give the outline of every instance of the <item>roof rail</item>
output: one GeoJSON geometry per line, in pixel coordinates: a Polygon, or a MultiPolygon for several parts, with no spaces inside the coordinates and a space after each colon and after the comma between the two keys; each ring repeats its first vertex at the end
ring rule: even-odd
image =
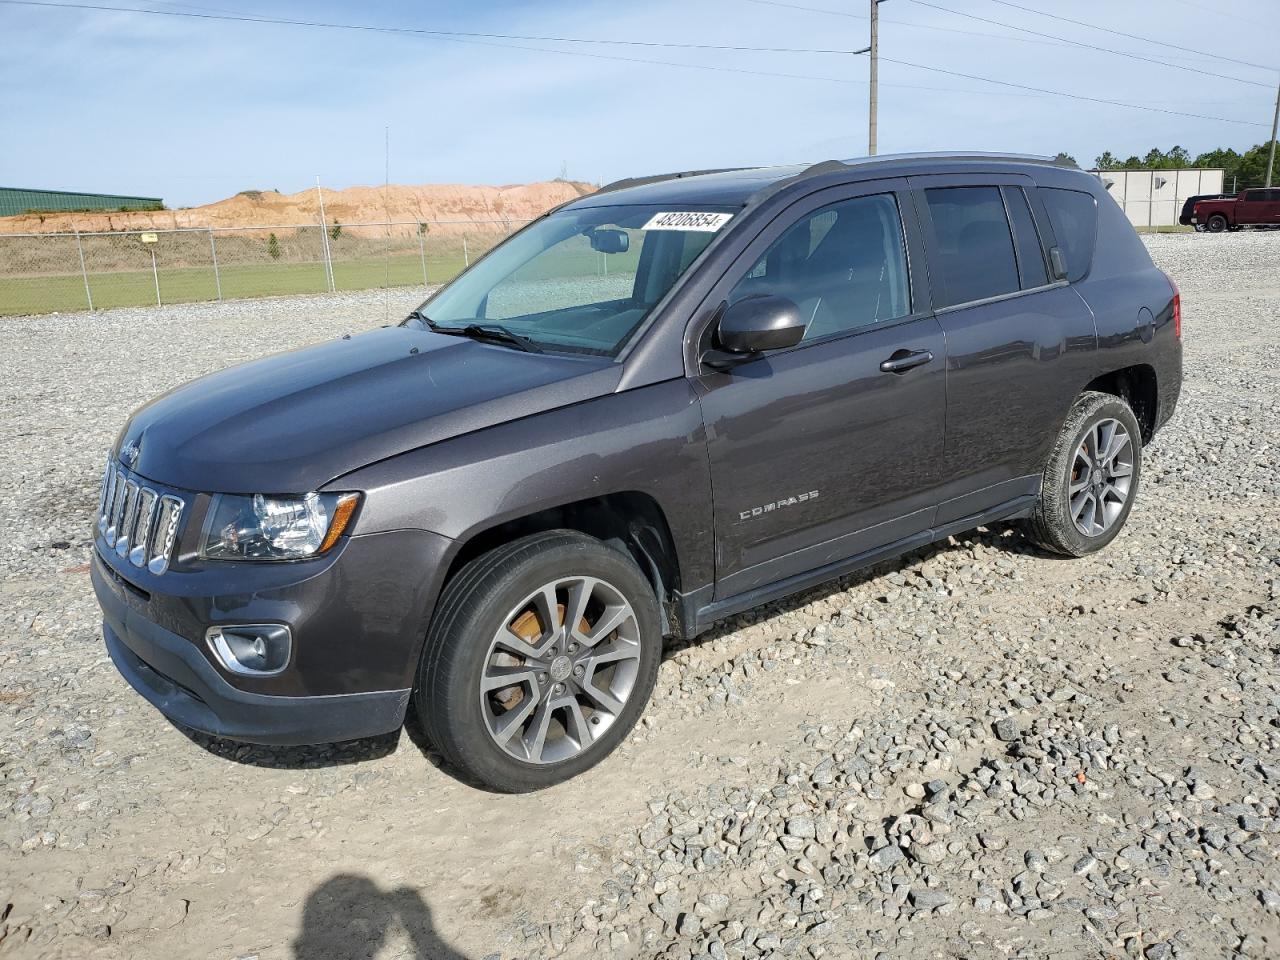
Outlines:
{"type": "Polygon", "coordinates": [[[733,172],[753,168],[743,167],[737,168],[725,168],[693,170],[621,179],[607,184],[596,191],[594,195],[670,180],[720,173],[733,172]]]}
{"type": "Polygon", "coordinates": [[[847,159],[842,162],[848,165],[857,165],[885,161],[896,161],[918,159],[983,160],[993,160],[1032,163],[1075,168],[1079,165],[1072,162],[1045,155],[1010,153],[995,151],[966,151],[962,152],[942,151],[925,151],[858,157],[847,159]]]}

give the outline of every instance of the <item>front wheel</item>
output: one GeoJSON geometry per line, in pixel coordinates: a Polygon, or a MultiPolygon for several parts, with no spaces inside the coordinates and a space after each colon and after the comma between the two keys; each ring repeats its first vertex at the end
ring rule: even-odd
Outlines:
{"type": "Polygon", "coordinates": [[[662,638],[658,605],[652,587],[629,556],[595,539],[567,530],[524,537],[472,560],[446,586],[426,642],[414,699],[427,736],[451,764],[486,786],[504,792],[524,792],[550,786],[585,771],[606,757],[634,726],[649,699],[660,663],[662,638]]]}
{"type": "Polygon", "coordinates": [[[1117,396],[1091,391],[1080,395],[1067,417],[1051,453],[1042,478],[1040,495],[1027,526],[1031,539],[1050,551],[1079,558],[1102,548],[1117,536],[1127,519],[1138,491],[1141,464],[1141,430],[1129,405],[1117,396]]]}

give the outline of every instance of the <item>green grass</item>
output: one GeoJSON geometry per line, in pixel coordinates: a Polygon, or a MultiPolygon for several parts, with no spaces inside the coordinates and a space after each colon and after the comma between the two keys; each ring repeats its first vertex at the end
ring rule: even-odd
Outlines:
{"type": "MultiPolygon", "coordinates": [[[[221,297],[226,300],[324,293],[328,286],[321,261],[295,262],[285,260],[249,263],[220,262],[221,297]]],[[[0,278],[0,316],[82,311],[88,309],[83,277],[76,273],[0,278]]],[[[333,261],[335,287],[340,291],[424,285],[421,253],[407,253],[333,261]]],[[[89,281],[94,309],[156,305],[155,279],[150,269],[127,269],[95,272],[90,266],[89,281]]],[[[523,281],[591,274],[602,268],[614,273],[634,273],[639,256],[639,245],[624,253],[606,257],[589,249],[584,239],[580,249],[572,248],[540,265],[517,272],[518,279],[523,281]]],[[[195,267],[159,267],[160,300],[166,304],[218,300],[218,290],[212,265],[195,267]]],[[[463,247],[451,243],[427,250],[427,284],[447,282],[464,269],[463,247]]],[[[470,258],[473,262],[501,237],[484,238],[473,244],[470,258]]]]}
{"type": "MultiPolygon", "coordinates": [[[[276,262],[265,264],[228,264],[220,267],[222,299],[231,299],[323,293],[327,288],[323,264],[319,262],[296,263],[276,262]]],[[[0,277],[0,316],[79,311],[88,309],[83,277],[79,273],[15,278],[0,277]]],[[[335,261],[335,287],[344,291],[393,286],[423,286],[422,258],[414,254],[374,260],[335,261]]],[[[150,270],[91,273],[89,279],[95,309],[156,304],[155,280],[150,270]]],[[[207,301],[218,299],[213,267],[159,269],[160,292],[163,303],[207,301]]],[[[464,266],[460,250],[456,256],[444,255],[428,258],[427,277],[431,284],[441,283],[455,276],[464,266]]]]}

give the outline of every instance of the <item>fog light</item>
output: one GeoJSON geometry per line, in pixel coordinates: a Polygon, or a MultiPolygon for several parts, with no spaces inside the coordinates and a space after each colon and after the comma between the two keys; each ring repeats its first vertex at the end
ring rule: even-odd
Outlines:
{"type": "Polygon", "coordinates": [[[262,625],[223,625],[209,628],[206,637],[209,647],[226,669],[233,673],[248,676],[262,676],[280,673],[288,664],[291,648],[291,635],[288,626],[276,624],[262,625]]]}

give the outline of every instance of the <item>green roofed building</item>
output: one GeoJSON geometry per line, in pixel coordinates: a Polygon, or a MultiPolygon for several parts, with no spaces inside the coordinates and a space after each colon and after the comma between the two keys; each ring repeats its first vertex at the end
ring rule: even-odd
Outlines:
{"type": "Polygon", "coordinates": [[[139,210],[159,210],[164,208],[161,198],[17,188],[0,187],[0,216],[13,216],[26,213],[139,210]]]}

